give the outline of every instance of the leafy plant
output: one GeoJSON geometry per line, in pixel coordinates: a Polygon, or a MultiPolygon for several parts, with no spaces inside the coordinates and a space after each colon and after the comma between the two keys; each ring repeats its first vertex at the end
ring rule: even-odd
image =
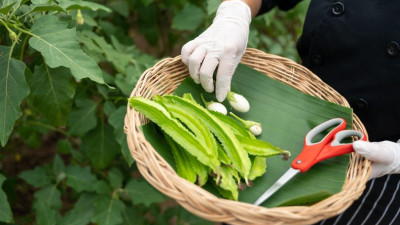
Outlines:
{"type": "MultiPolygon", "coordinates": [[[[212,21],[220,1],[213,0],[167,1],[143,0],[138,1],[116,0],[0,0],[0,223],[34,224],[165,224],[173,220],[178,224],[204,224],[208,222],[195,217],[150,186],[140,175],[130,154],[123,129],[127,100],[140,75],[161,58],[179,54],[181,46],[204,30],[212,21]]],[[[261,17],[255,20],[252,34],[248,45],[268,51],[269,46],[262,39],[261,23],[268,20],[274,22],[275,13],[267,18],[261,17]]],[[[292,39],[297,31],[282,23],[279,35],[273,36],[274,40],[282,36],[287,40],[292,39]]],[[[294,15],[302,15],[299,10],[294,15]]]]}

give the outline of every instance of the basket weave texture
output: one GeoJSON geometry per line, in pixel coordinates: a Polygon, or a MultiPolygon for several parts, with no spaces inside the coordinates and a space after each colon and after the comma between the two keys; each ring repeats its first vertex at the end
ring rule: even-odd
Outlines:
{"type": "MultiPolygon", "coordinates": [[[[157,152],[146,140],[139,127],[149,121],[144,116],[128,106],[125,121],[125,131],[131,155],[135,160],[139,171],[148,182],[161,192],[172,198],[189,211],[198,216],[211,221],[235,224],[311,224],[336,215],[348,208],[363,192],[371,169],[371,163],[356,153],[352,153],[346,179],[340,192],[311,206],[295,206],[268,208],[230,200],[219,198],[196,185],[189,182],[178,176],[174,170],[157,152]]],[[[274,55],[268,54],[255,49],[248,49],[240,62],[271,77],[310,95],[348,107],[348,102],[338,93],[310,71],[304,67],[288,59],[274,55]]],[[[189,75],[187,67],[181,61],[181,57],[163,59],[143,73],[130,96],[141,96],[149,99],[152,95],[172,94],[180,83],[189,75]]],[[[367,133],[363,125],[356,115],[353,115],[353,129],[367,133]]]]}

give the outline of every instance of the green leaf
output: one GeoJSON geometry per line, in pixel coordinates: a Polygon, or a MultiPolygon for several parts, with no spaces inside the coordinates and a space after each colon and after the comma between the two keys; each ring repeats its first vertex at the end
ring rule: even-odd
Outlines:
{"type": "Polygon", "coordinates": [[[115,156],[119,154],[120,150],[114,138],[112,128],[108,125],[103,123],[99,123],[101,124],[95,129],[91,131],[83,137],[83,142],[81,147],[88,157],[94,168],[99,169],[103,169],[110,165],[113,160],[115,156]]]}
{"type": "Polygon", "coordinates": [[[198,7],[189,3],[187,3],[182,10],[175,15],[172,21],[172,27],[173,29],[182,30],[186,30],[193,31],[197,29],[200,25],[204,19],[204,13],[201,8],[198,7]]]}
{"type": "Polygon", "coordinates": [[[116,106],[110,101],[106,101],[103,105],[103,111],[108,117],[116,110],[116,106]]]}
{"type": "Polygon", "coordinates": [[[42,167],[38,166],[31,170],[26,170],[20,173],[19,177],[20,177],[28,183],[38,188],[41,187],[42,187],[51,183],[51,179],[50,177],[45,171],[42,167]]]}
{"type": "Polygon", "coordinates": [[[70,141],[66,139],[61,139],[63,140],[59,140],[57,144],[57,149],[59,153],[65,154],[69,154],[72,150],[72,145],[70,141]]]}
{"type": "Polygon", "coordinates": [[[120,200],[112,198],[108,195],[104,195],[95,201],[96,211],[95,209],[95,214],[93,218],[93,222],[95,222],[100,225],[112,225],[119,224],[123,222],[122,217],[122,213],[125,208],[125,207],[124,203],[120,200]]]}
{"type": "Polygon", "coordinates": [[[8,14],[8,13],[13,7],[17,2],[16,1],[12,2],[7,1],[3,1],[3,2],[0,8],[0,13],[3,14],[8,14]]]}
{"type": "Polygon", "coordinates": [[[112,12],[110,11],[112,10],[100,4],[93,2],[78,0],[61,0],[59,4],[62,8],[66,10],[81,9],[91,10],[93,11],[102,10],[108,13],[112,12]]]}
{"type": "Polygon", "coordinates": [[[53,171],[56,176],[57,176],[65,172],[65,165],[61,157],[57,154],[56,156],[55,154],[55,157],[53,161],[53,171]]]}
{"type": "Polygon", "coordinates": [[[141,212],[137,209],[131,206],[126,206],[124,211],[122,212],[123,222],[122,224],[127,225],[140,225],[147,224],[145,218],[141,212]]]}
{"type": "Polygon", "coordinates": [[[89,166],[83,167],[81,167],[77,165],[69,165],[66,169],[66,181],[67,185],[74,189],[74,190],[78,192],[85,191],[94,191],[94,187],[93,185],[97,180],[97,178],[91,173],[90,168],[89,166]]]}
{"type": "Polygon", "coordinates": [[[76,28],[68,29],[66,24],[58,21],[57,17],[48,15],[40,17],[38,20],[37,19],[31,29],[31,34],[32,36],[29,41],[30,46],[40,52],[44,57],[47,65],[52,68],[63,66],[71,69],[71,72],[74,77],[79,80],[84,78],[88,78],[98,83],[104,83],[101,70],[94,60],[85,54],[81,49],[78,41],[76,37],[76,28]]]}
{"type": "Polygon", "coordinates": [[[9,13],[11,9],[15,10],[19,7],[26,3],[29,0],[3,0],[2,2],[1,0],[2,6],[0,8],[0,13],[4,13],[5,14],[9,13]]]}
{"type": "Polygon", "coordinates": [[[67,212],[65,216],[62,219],[60,224],[63,225],[84,225],[89,224],[91,218],[93,217],[94,213],[94,203],[96,199],[98,196],[94,194],[84,193],[82,193],[79,198],[79,200],[75,203],[74,208],[67,212]]]}
{"type": "Polygon", "coordinates": [[[77,135],[82,136],[82,135],[96,127],[97,123],[96,114],[97,103],[89,99],[83,99],[78,103],[76,108],[74,108],[69,117],[68,128],[69,126],[69,133],[73,135],[77,135]]]}
{"type": "Polygon", "coordinates": [[[1,146],[5,146],[12,131],[14,126],[15,121],[21,116],[21,112],[20,107],[22,101],[29,93],[29,87],[25,79],[24,71],[26,67],[24,63],[21,61],[11,58],[10,53],[10,47],[0,46],[0,115],[0,140],[1,146]]]}
{"type": "Polygon", "coordinates": [[[49,185],[38,191],[34,194],[35,201],[40,202],[44,204],[49,208],[58,209],[60,209],[62,205],[61,198],[61,193],[58,189],[57,186],[52,184],[53,185],[49,185]]]}
{"type": "Polygon", "coordinates": [[[213,225],[214,223],[215,222],[208,221],[197,216],[191,213],[182,207],[181,206],[178,215],[179,220],[179,224],[183,224],[198,225],[213,225]]]}
{"type": "Polygon", "coordinates": [[[140,1],[144,6],[148,6],[149,5],[153,2],[155,1],[153,0],[140,0],[140,1]]]}
{"type": "Polygon", "coordinates": [[[113,132],[116,140],[120,145],[122,149],[122,154],[125,160],[128,164],[130,166],[132,165],[134,161],[130,153],[127,143],[126,135],[124,132],[124,120],[126,113],[126,108],[125,106],[121,106],[116,110],[111,113],[109,118],[108,121],[110,125],[114,128],[113,132]]]}
{"type": "Polygon", "coordinates": [[[29,7],[29,12],[49,11],[55,11],[60,12],[64,11],[64,9],[58,5],[56,4],[39,3],[37,4],[31,4],[29,7]]]}
{"type": "Polygon", "coordinates": [[[113,190],[111,186],[104,180],[98,180],[94,185],[94,189],[96,193],[103,194],[108,194],[112,192],[113,190]]]}
{"type": "Polygon", "coordinates": [[[207,15],[210,16],[216,12],[218,8],[221,3],[221,1],[217,0],[207,0],[207,15]]]}
{"type": "Polygon", "coordinates": [[[0,174],[0,222],[12,223],[13,221],[13,214],[11,210],[10,206],[7,199],[7,196],[2,189],[3,182],[7,179],[6,178],[4,175],[0,174]]]}
{"type": "Polygon", "coordinates": [[[129,96],[132,91],[132,87],[134,87],[138,80],[139,76],[137,76],[134,74],[138,71],[133,69],[137,66],[128,66],[126,69],[126,72],[124,72],[128,75],[124,76],[123,74],[116,74],[115,79],[114,81],[116,85],[121,91],[124,95],[129,96]]]}
{"type": "Polygon", "coordinates": [[[49,4],[50,3],[54,1],[52,0],[31,0],[32,4],[49,4]]]}
{"type": "Polygon", "coordinates": [[[125,72],[125,68],[129,63],[132,59],[132,56],[124,53],[116,51],[113,46],[106,41],[104,37],[100,36],[93,32],[88,30],[84,30],[79,34],[79,38],[82,42],[83,39],[85,44],[86,45],[97,52],[101,53],[105,55],[107,60],[108,60],[113,63],[112,64],[119,72],[123,73],[125,72]]]}
{"type": "Polygon", "coordinates": [[[123,176],[119,169],[114,167],[115,168],[111,168],[108,173],[108,178],[110,183],[114,189],[122,188],[123,176]]]}
{"type": "Polygon", "coordinates": [[[131,200],[134,204],[143,204],[146,206],[148,206],[153,203],[163,202],[166,198],[164,195],[154,188],[148,183],[144,180],[137,180],[133,179],[128,182],[128,183],[125,188],[125,190],[128,194],[131,200]]]}
{"type": "Polygon", "coordinates": [[[33,205],[36,217],[36,224],[45,225],[53,225],[57,223],[57,220],[60,216],[59,212],[55,209],[51,208],[44,202],[39,201],[35,201],[35,202],[33,205]]]}
{"type": "Polygon", "coordinates": [[[113,11],[113,12],[117,13],[126,18],[128,18],[130,14],[130,10],[129,3],[126,1],[113,1],[109,3],[108,2],[109,8],[110,6],[113,11]]]}
{"type": "Polygon", "coordinates": [[[70,70],[64,67],[59,67],[54,69],[50,68],[45,64],[38,66],[36,66],[32,77],[30,80],[31,94],[33,105],[39,112],[55,126],[61,126],[66,124],[67,122],[71,107],[73,97],[75,93],[75,88],[71,78],[70,70]]]}

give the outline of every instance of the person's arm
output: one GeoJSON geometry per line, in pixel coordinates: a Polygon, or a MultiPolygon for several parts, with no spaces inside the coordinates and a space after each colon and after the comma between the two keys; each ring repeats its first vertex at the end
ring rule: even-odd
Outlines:
{"type": "MultiPolygon", "coordinates": [[[[257,15],[258,15],[259,10],[260,10],[262,2],[262,0],[241,0],[248,5],[251,11],[252,18],[253,18],[257,15]]],[[[231,1],[229,0],[223,0],[226,1],[231,1]]]]}

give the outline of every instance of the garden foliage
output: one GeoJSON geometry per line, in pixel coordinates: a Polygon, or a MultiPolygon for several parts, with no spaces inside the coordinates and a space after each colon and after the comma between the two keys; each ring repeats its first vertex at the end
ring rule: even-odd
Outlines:
{"type": "MultiPolygon", "coordinates": [[[[141,177],[129,152],[123,128],[127,99],[141,74],[160,59],[178,55],[183,44],[197,36],[212,22],[220,0],[162,0],[113,0],[109,1],[69,0],[0,0],[0,223],[35,224],[97,224],[101,225],[128,224],[167,224],[172,222],[178,224],[203,224],[210,223],[192,215],[152,187],[141,177]]],[[[249,42],[249,46],[296,60],[295,41],[299,35],[307,4],[303,3],[297,8],[286,13],[276,10],[253,21],[249,42]]]]}

